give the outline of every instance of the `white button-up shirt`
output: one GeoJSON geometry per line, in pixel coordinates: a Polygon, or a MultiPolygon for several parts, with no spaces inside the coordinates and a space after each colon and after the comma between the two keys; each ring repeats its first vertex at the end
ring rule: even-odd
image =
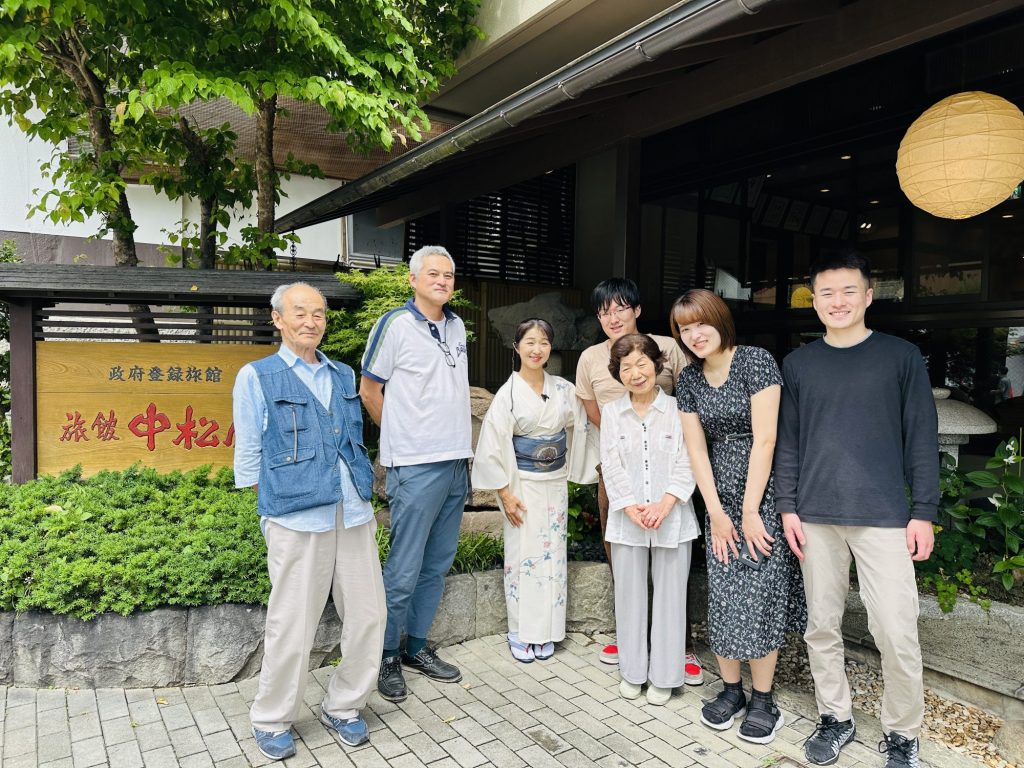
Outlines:
{"type": "Polygon", "coordinates": [[[675,401],[658,388],[656,397],[642,420],[634,410],[628,393],[619,399],[608,403],[601,409],[601,470],[609,500],[609,515],[605,539],[611,543],[650,547],[656,546],[673,548],[697,537],[699,531],[691,499],[695,485],[675,401]],[[666,492],[679,499],[657,529],[645,529],[634,523],[623,511],[627,506],[659,502],[666,492]]]}

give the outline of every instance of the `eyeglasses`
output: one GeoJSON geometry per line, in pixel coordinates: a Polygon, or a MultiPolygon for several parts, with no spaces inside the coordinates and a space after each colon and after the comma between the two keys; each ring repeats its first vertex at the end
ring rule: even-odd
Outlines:
{"type": "Polygon", "coordinates": [[[432,323],[428,323],[429,330],[432,336],[443,353],[448,366],[454,368],[456,367],[456,362],[446,341],[442,340],[439,332],[436,326],[432,323]]]}
{"type": "Polygon", "coordinates": [[[613,314],[620,319],[625,318],[628,313],[632,312],[634,308],[631,306],[627,305],[612,309],[608,309],[597,312],[597,317],[602,320],[609,319],[613,314]]]}

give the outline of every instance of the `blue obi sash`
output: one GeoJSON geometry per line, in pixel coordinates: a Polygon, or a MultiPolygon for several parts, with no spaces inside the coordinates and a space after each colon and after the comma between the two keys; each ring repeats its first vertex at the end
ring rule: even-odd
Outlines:
{"type": "Polygon", "coordinates": [[[567,450],[567,433],[562,429],[559,433],[534,438],[523,436],[513,436],[512,441],[518,469],[525,471],[539,473],[550,472],[558,470],[565,466],[567,450]]]}

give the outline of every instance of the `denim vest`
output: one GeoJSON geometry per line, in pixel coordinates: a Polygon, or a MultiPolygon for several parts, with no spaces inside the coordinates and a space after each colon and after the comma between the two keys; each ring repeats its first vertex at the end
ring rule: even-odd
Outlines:
{"type": "Polygon", "coordinates": [[[362,438],[363,425],[359,397],[356,392],[354,371],[346,365],[337,363],[338,369],[328,366],[332,377],[330,408],[326,409],[279,355],[275,354],[252,363],[258,376],[267,409],[267,426],[263,436],[259,478],[258,511],[261,516],[276,516],[339,502],[342,498],[339,458],[347,466],[357,491],[365,501],[372,496],[373,472],[362,438]]]}

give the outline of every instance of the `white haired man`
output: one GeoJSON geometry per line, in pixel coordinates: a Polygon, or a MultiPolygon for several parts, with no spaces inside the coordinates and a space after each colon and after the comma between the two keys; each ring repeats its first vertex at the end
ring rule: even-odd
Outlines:
{"type": "Polygon", "coordinates": [[[387,473],[386,486],[391,518],[390,551],[383,571],[387,603],[387,625],[377,690],[387,700],[399,702],[408,696],[402,667],[447,684],[461,680],[460,669],[440,659],[425,641],[442,596],[445,576],[454,559],[468,486],[467,459],[472,456],[471,421],[465,325],[446,305],[454,292],[455,262],[442,246],[427,246],[417,251],[410,260],[410,282],[416,295],[404,305],[383,315],[372,328],[363,359],[359,393],[371,418],[381,426],[380,460],[387,473]],[[407,635],[404,653],[400,646],[403,629],[407,635]]]}
{"type": "Polygon", "coordinates": [[[317,349],[326,329],[326,304],[321,292],[303,282],[279,286],[271,300],[273,322],[283,338],[278,352],[241,368],[233,389],[233,413],[236,436],[234,460],[236,486],[257,489],[261,528],[266,539],[271,590],[265,626],[264,655],[258,690],[249,715],[258,750],[269,759],[281,760],[296,754],[290,726],[302,715],[310,649],[329,593],[343,625],[340,641],[342,660],[332,674],[320,710],[320,719],[345,745],[356,746],[369,740],[367,724],[360,714],[372,690],[379,663],[386,615],[382,577],[375,537],[376,524],[370,502],[373,476],[362,438],[362,418],[352,368],[330,360],[317,349]]]}

